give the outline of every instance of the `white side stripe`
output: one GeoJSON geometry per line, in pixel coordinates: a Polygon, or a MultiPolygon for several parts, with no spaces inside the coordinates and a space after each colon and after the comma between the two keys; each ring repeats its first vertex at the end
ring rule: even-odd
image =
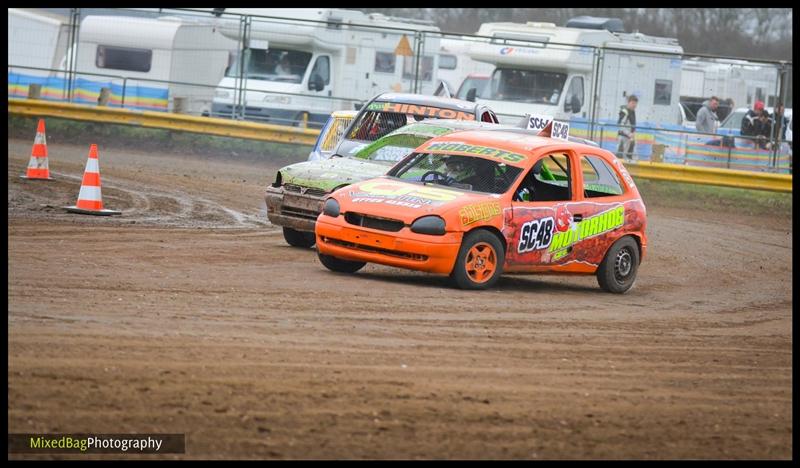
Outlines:
{"type": "Polygon", "coordinates": [[[80,191],[78,197],[79,200],[101,201],[101,187],[85,186],[81,186],[80,191]]]}
{"type": "Polygon", "coordinates": [[[95,173],[99,172],[99,164],[97,159],[89,158],[87,161],[85,172],[95,172],[95,173]]]}

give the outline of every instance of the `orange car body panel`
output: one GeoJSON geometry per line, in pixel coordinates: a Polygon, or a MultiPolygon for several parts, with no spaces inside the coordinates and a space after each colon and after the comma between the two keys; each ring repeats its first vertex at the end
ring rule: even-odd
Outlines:
{"type": "Polygon", "coordinates": [[[515,132],[475,130],[455,133],[427,141],[414,151],[480,157],[524,169],[504,194],[488,194],[412,182],[384,176],[342,188],[330,195],[340,204],[340,215],[336,218],[320,213],[316,226],[317,245],[320,253],[355,261],[362,261],[448,275],[452,270],[464,235],[475,229],[487,229],[500,235],[506,247],[503,273],[594,274],[609,248],[621,236],[630,235],[636,238],[640,246],[640,260],[644,257],[647,245],[645,207],[629,173],[613,154],[598,147],[515,132]],[[571,201],[512,201],[513,196],[525,175],[539,159],[553,153],[562,153],[568,156],[571,169],[571,201]],[[622,194],[590,198],[584,197],[583,182],[580,159],[584,155],[601,157],[613,169],[623,190],[622,194]],[[437,215],[445,220],[446,235],[417,234],[411,231],[410,226],[416,219],[428,215],[437,215]],[[368,217],[379,223],[385,219],[403,228],[392,232],[379,228],[348,223],[347,212],[368,217]],[[534,240],[531,233],[545,231],[545,236],[534,240]]]}

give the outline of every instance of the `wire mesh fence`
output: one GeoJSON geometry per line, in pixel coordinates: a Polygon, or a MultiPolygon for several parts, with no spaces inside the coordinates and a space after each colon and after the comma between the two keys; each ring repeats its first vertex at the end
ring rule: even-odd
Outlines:
{"type": "Polygon", "coordinates": [[[431,94],[443,82],[455,98],[486,103],[505,124],[516,124],[524,114],[540,114],[570,121],[573,135],[590,139],[625,157],[682,164],[782,172],[791,172],[791,139],[792,63],[687,55],[674,39],[592,29],[561,28],[549,23],[486,23],[473,35],[445,33],[429,22],[336,9],[261,9],[254,11],[199,9],[93,9],[9,9],[8,97],[44,99],[321,128],[334,110],[357,110],[377,94],[386,92],[431,94]]]}

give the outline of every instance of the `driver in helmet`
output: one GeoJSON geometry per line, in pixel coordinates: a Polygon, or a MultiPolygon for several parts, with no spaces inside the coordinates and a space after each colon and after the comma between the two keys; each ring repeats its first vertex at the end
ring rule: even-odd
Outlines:
{"type": "Polygon", "coordinates": [[[471,158],[463,156],[459,156],[451,155],[446,158],[445,161],[446,170],[445,175],[456,182],[460,183],[464,183],[465,180],[475,175],[475,170],[474,165],[470,164],[471,158]]]}

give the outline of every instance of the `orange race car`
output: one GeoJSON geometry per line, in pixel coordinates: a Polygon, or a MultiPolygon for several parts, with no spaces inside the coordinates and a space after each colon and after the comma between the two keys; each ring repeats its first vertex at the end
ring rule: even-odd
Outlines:
{"type": "Polygon", "coordinates": [[[369,262],[448,275],[459,288],[484,289],[496,283],[502,273],[548,273],[595,274],[602,289],[621,294],[632,288],[646,245],[646,208],[628,171],[612,153],[599,147],[550,137],[551,123],[539,136],[525,130],[471,130],[430,139],[391,169],[387,175],[346,187],[332,193],[315,223],[319,258],[326,267],[337,272],[355,272],[369,262]]]}

